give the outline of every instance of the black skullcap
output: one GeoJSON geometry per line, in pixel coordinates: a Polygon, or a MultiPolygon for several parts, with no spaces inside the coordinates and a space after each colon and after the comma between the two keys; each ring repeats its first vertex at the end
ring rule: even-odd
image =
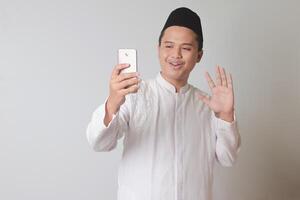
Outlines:
{"type": "Polygon", "coordinates": [[[161,36],[165,29],[166,29],[171,26],[180,26],[188,28],[195,32],[198,37],[199,49],[200,50],[202,50],[203,44],[203,39],[202,28],[200,18],[197,14],[188,8],[184,7],[180,7],[172,11],[167,19],[167,20],[161,32],[161,36]]]}

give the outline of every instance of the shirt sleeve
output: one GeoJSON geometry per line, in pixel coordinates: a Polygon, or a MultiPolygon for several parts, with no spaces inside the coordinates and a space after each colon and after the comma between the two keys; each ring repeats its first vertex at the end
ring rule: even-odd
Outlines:
{"type": "Polygon", "coordinates": [[[110,122],[106,128],[104,122],[105,112],[105,108],[107,100],[102,104],[93,112],[91,120],[88,125],[86,132],[88,142],[94,151],[111,151],[116,147],[118,139],[122,138],[124,134],[128,129],[129,116],[130,106],[130,101],[126,98],[125,102],[121,106],[117,113],[114,114],[110,122]]]}
{"type": "Polygon", "coordinates": [[[214,112],[212,110],[212,127],[214,134],[215,132],[216,140],[216,157],[218,161],[222,166],[226,166],[227,167],[232,166],[235,162],[237,158],[238,152],[240,151],[241,141],[241,140],[236,119],[236,116],[234,112],[234,121],[230,122],[221,119],[216,117],[214,112]]]}

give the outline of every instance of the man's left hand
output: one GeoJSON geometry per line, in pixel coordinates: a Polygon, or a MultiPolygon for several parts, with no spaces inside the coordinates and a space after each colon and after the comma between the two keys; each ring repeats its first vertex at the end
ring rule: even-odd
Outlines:
{"type": "Polygon", "coordinates": [[[199,94],[199,99],[201,100],[213,110],[216,116],[217,117],[229,122],[232,122],[234,119],[234,98],[233,85],[232,76],[233,75],[229,74],[226,75],[225,69],[217,65],[216,70],[216,71],[217,78],[216,85],[207,71],[205,74],[205,76],[212,93],[212,96],[205,96],[201,94],[199,94]]]}

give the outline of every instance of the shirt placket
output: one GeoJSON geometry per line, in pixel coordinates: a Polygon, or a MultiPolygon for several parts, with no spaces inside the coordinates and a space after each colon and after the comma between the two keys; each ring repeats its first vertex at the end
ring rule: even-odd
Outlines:
{"type": "Polygon", "coordinates": [[[182,103],[182,98],[180,94],[181,93],[176,93],[175,120],[175,147],[175,194],[176,200],[183,200],[184,191],[183,190],[183,141],[182,122],[182,118],[181,111],[180,107],[182,103]]]}

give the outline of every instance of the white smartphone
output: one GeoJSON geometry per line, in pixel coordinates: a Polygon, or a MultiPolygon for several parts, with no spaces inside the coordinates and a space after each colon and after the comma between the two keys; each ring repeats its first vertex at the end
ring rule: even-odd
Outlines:
{"type": "Polygon", "coordinates": [[[118,62],[119,64],[123,63],[127,63],[130,64],[130,67],[126,68],[121,71],[121,73],[124,73],[137,72],[137,51],[134,49],[119,49],[118,52],[118,62]]]}

